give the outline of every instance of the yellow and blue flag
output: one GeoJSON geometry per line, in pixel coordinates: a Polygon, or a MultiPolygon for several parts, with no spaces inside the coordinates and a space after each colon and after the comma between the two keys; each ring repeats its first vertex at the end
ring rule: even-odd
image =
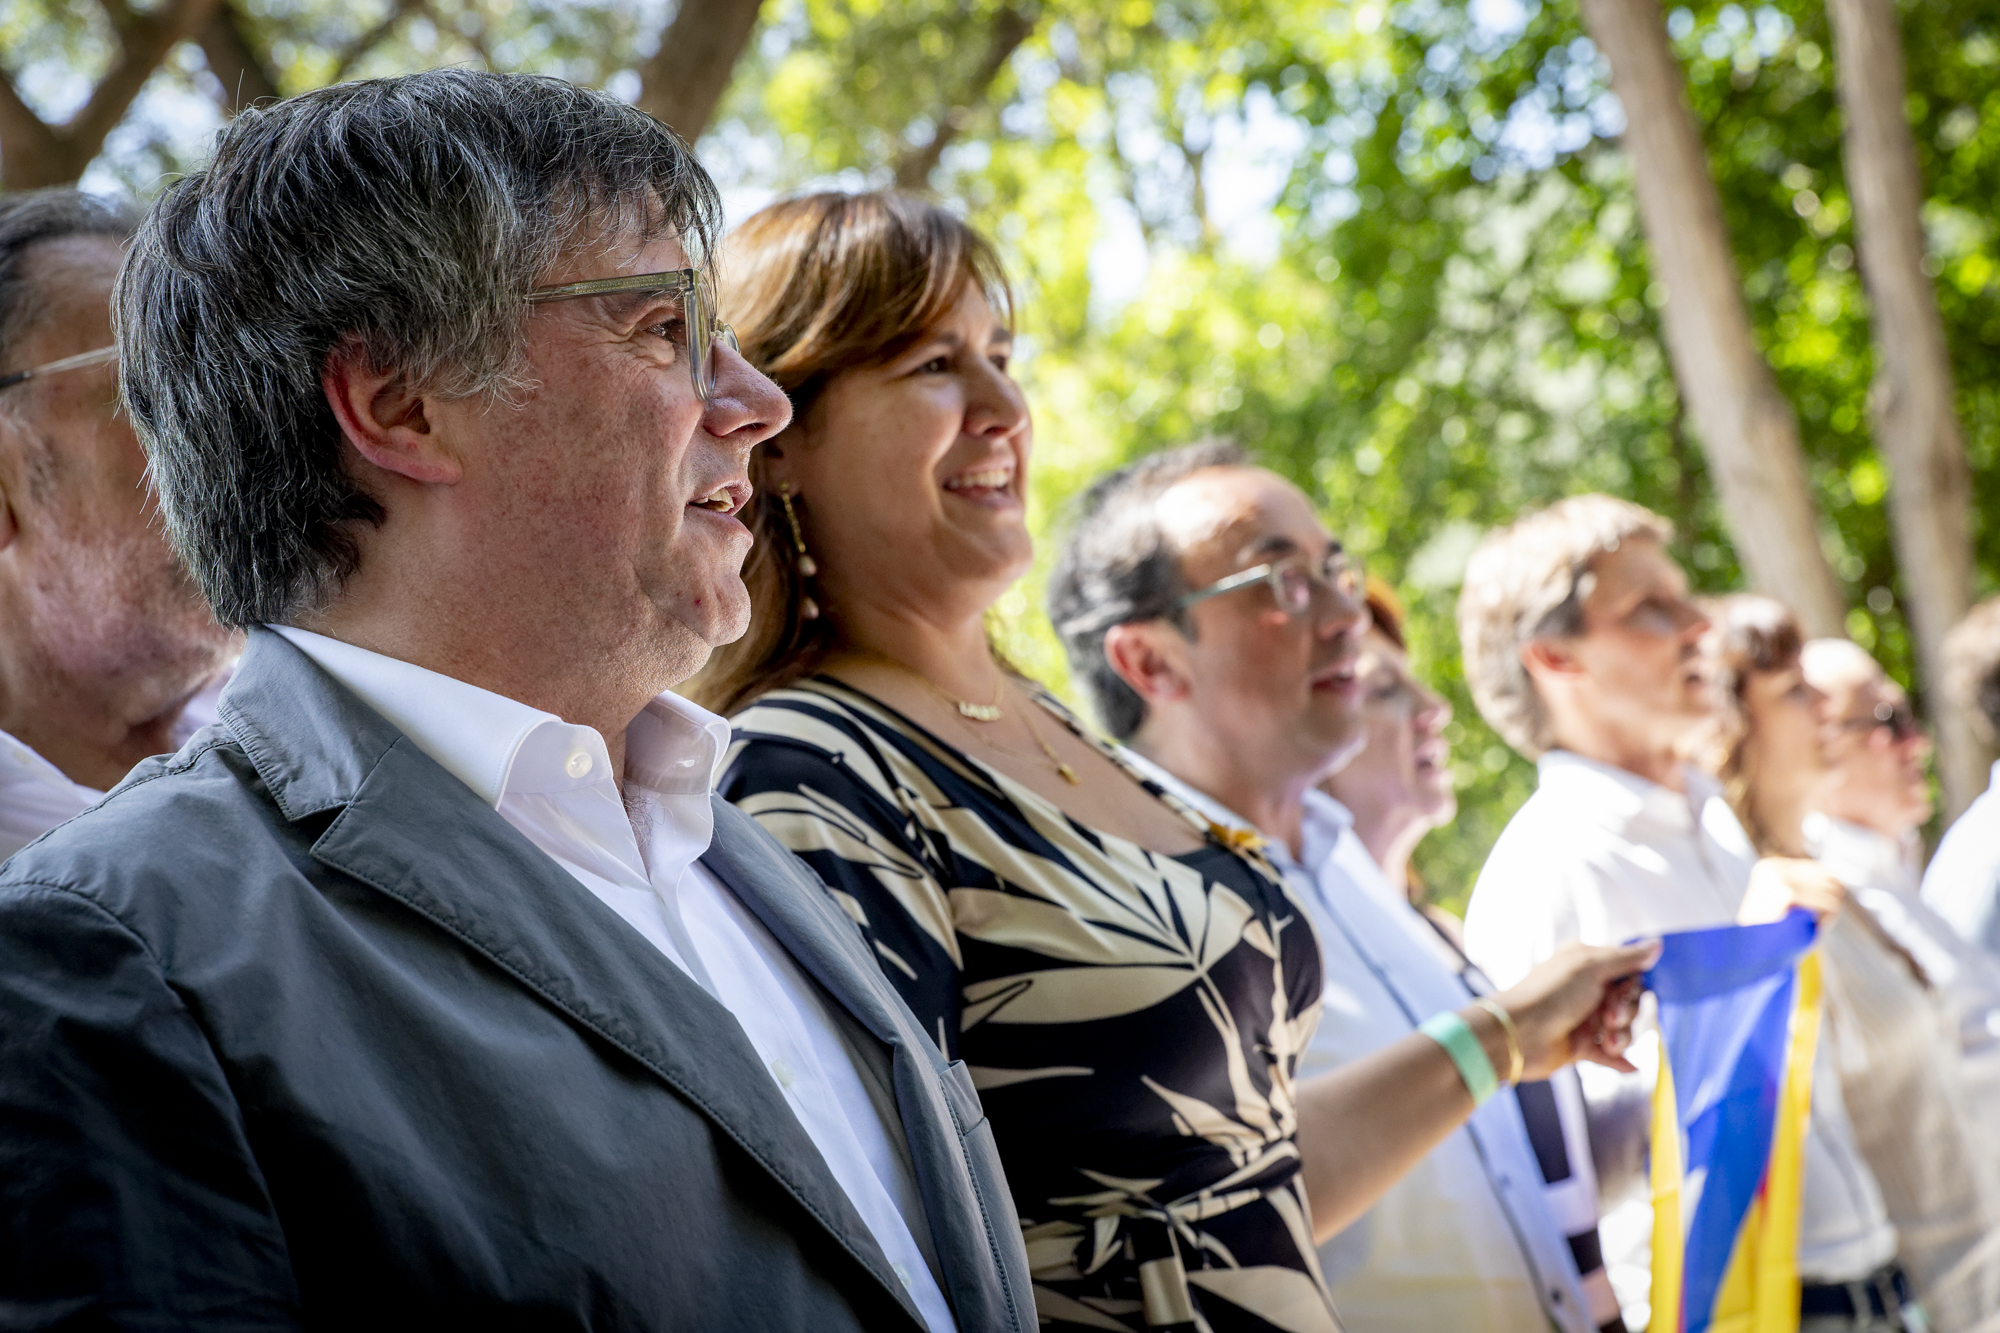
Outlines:
{"type": "Polygon", "coordinates": [[[1820,987],[1813,917],[1796,909],[1779,923],[1667,934],[1647,982],[1657,997],[1661,1038],[1660,1069],[1654,1104],[1651,1175],[1654,1204],[1650,1333],[1796,1333],[1801,1318],[1797,1255],[1804,1141],[1810,1108],[1811,1072],[1819,1025],[1820,987]]]}

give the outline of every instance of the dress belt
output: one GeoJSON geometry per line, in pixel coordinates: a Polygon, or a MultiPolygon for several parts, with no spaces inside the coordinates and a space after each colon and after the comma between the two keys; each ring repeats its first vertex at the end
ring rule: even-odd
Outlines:
{"type": "Polygon", "coordinates": [[[1148,1328],[1174,1333],[1197,1328],[1196,1314],[1182,1256],[1183,1245],[1199,1253],[1203,1244],[1193,1224],[1257,1202],[1290,1187],[1300,1168],[1296,1146],[1288,1139],[1268,1146],[1258,1158],[1222,1179],[1167,1203],[1156,1202],[1132,1187],[1158,1183],[1121,1180],[1088,1170],[1081,1173],[1108,1186],[1104,1193],[1050,1200],[1057,1205],[1081,1206],[1094,1225],[1078,1242],[1079,1261],[1088,1247],[1089,1261],[1076,1263],[1078,1273],[1087,1276],[1100,1270],[1129,1245],[1138,1273],[1143,1314],[1148,1328]]]}

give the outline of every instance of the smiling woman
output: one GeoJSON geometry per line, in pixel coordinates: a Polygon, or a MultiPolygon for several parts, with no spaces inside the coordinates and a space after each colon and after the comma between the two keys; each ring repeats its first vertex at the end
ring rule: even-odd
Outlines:
{"type": "MultiPolygon", "coordinates": [[[[1644,950],[1573,956],[1526,990],[1507,1025],[1482,1008],[1454,1019],[1471,1075],[1423,1034],[1302,1085],[1298,1062],[1318,1018],[1322,959],[1308,919],[1255,838],[1207,820],[1001,660],[986,639],[982,617],[1032,560],[1022,501],[1033,436],[1027,405],[1007,370],[1012,328],[1006,287],[987,244],[945,211],[902,197],[821,195],[772,206],[731,238],[722,308],[741,330],[744,353],[791,394],[797,413],[754,462],[753,632],[716,656],[694,686],[699,700],[734,716],[721,792],[812,866],[863,931],[883,971],[945,1053],[966,1066],[998,1145],[1026,1241],[1042,1327],[1332,1331],[1338,1328],[1314,1248],[1469,1115],[1500,1069],[1537,1069],[1570,1060],[1581,1020],[1599,1013],[1614,1061],[1631,1013],[1606,997],[1609,979],[1642,964],[1644,950]]],[[[1249,559],[1203,572],[1202,587],[1235,578],[1194,613],[1219,625],[1227,613],[1291,620],[1313,609],[1358,624],[1353,572],[1299,501],[1302,542],[1253,543],[1249,559]]],[[[1315,666],[1317,682],[1352,681],[1351,656],[1315,666]]],[[[1180,555],[1162,557],[1173,596],[1187,595],[1180,555]]]]}

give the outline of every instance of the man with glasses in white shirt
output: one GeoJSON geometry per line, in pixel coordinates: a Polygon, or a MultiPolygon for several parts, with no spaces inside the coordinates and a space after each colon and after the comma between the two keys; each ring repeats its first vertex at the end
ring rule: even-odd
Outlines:
{"type": "Polygon", "coordinates": [[[222,621],[251,631],[215,724],[6,867],[0,893],[0,1306],[31,1320],[186,1326],[900,1330],[1030,1329],[1036,1318],[1016,1220],[969,1073],[942,1060],[812,872],[713,792],[728,727],[670,692],[746,622],[747,454],[789,419],[784,395],[738,355],[711,302],[706,263],[721,222],[715,185],[671,131],[616,99],[550,79],[443,70],[326,88],[234,119],[208,165],[169,186],[140,230],[118,288],[123,397],[151,457],[167,532],[222,621]]]}
{"type": "MultiPolygon", "coordinates": [[[[1353,756],[1363,739],[1358,663],[1368,622],[1358,566],[1328,534],[1299,490],[1225,446],[1210,444],[1150,456],[1093,485],[1051,579],[1050,610],[1100,717],[1142,770],[1223,828],[1256,838],[1305,906],[1324,957],[1325,993],[1318,1025],[1300,1066],[1310,1074],[1347,1066],[1401,1041],[1434,1017],[1481,1004],[1425,939],[1430,930],[1411,909],[1355,876],[1367,853],[1352,835],[1349,811],[1314,785],[1353,756]]],[[[1546,1208],[1543,1178],[1513,1088],[1502,1088],[1419,1157],[1368,1212],[1320,1248],[1320,1260],[1344,1328],[1353,1333],[1586,1333],[1598,1327],[1567,1239],[1546,1208]]]]}
{"type": "Polygon", "coordinates": [[[138,442],[117,408],[116,348],[111,345],[109,295],[136,219],[119,208],[68,188],[0,196],[0,860],[94,803],[140,759],[172,750],[213,715],[214,689],[236,640],[219,626],[162,537],[138,442]]]}
{"type": "MultiPolygon", "coordinates": [[[[1469,564],[1458,610],[1467,679],[1483,717],[1516,749],[1539,763],[1540,786],[1504,830],[1473,889],[1466,918],[1466,950],[1497,984],[1506,985],[1568,941],[1608,942],[1778,916],[1793,902],[1823,913],[1839,907],[1840,887],[1809,862],[1759,861],[1716,784],[1682,762],[1690,741],[1713,715],[1713,698],[1695,647],[1708,622],[1689,600],[1686,579],[1666,549],[1672,530],[1658,515],[1606,495],[1568,498],[1489,537],[1469,564]]],[[[1815,1069],[1812,1115],[1807,1138],[1800,1248],[1803,1329],[1816,1333],[1904,1328],[1895,1232],[1842,1105],[1837,1071],[1824,1045],[1815,1069]]],[[[1658,1042],[1649,1033],[1636,1076],[1580,1066],[1606,1212],[1602,1227],[1610,1276],[1631,1327],[1647,1325],[1651,1210],[1643,1169],[1658,1042]]]]}

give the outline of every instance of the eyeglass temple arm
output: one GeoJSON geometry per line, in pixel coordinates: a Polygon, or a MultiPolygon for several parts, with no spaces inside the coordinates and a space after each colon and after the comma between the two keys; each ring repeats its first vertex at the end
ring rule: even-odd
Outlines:
{"type": "Polygon", "coordinates": [[[114,345],[74,355],[22,371],[0,377],[0,390],[39,376],[65,370],[115,362],[119,356],[119,348],[114,345]]]}

